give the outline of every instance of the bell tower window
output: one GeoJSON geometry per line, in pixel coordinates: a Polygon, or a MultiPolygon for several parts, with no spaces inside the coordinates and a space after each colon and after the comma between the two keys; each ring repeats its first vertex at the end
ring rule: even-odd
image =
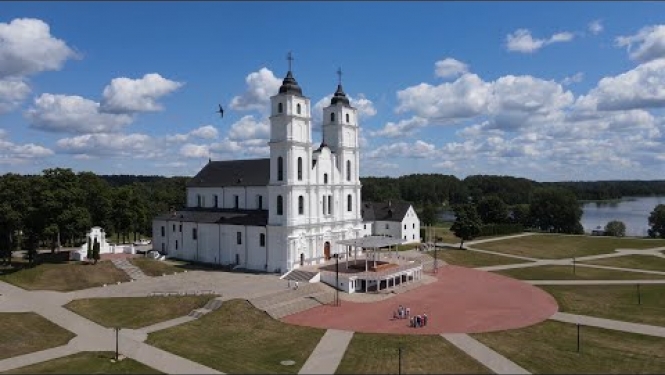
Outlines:
{"type": "Polygon", "coordinates": [[[351,181],[351,161],[349,160],[347,160],[346,165],[346,177],[347,181],[351,181]]]}
{"type": "Polygon", "coordinates": [[[302,176],[303,162],[302,157],[298,157],[297,162],[297,177],[299,181],[302,181],[302,176]]]}
{"type": "Polygon", "coordinates": [[[328,174],[326,173],[324,173],[324,184],[328,184],[328,174]]]}
{"type": "Polygon", "coordinates": [[[280,195],[278,195],[277,198],[277,215],[283,215],[283,197],[280,195]]]}
{"type": "Polygon", "coordinates": [[[298,213],[301,215],[305,214],[304,213],[304,198],[302,195],[298,197],[298,213]]]}
{"type": "Polygon", "coordinates": [[[296,112],[299,116],[301,113],[301,104],[297,104],[296,108],[296,112]]]}
{"type": "Polygon", "coordinates": [[[282,181],[283,179],[283,159],[280,155],[277,160],[277,179],[278,181],[282,181]]]}
{"type": "Polygon", "coordinates": [[[331,113],[330,116],[331,123],[332,122],[336,121],[335,120],[335,113],[331,113]]]}
{"type": "Polygon", "coordinates": [[[279,114],[283,113],[283,105],[282,103],[278,103],[278,113],[281,113],[279,114]]]}
{"type": "Polygon", "coordinates": [[[350,116],[347,112],[346,117],[346,123],[349,123],[350,121],[350,116]]]}

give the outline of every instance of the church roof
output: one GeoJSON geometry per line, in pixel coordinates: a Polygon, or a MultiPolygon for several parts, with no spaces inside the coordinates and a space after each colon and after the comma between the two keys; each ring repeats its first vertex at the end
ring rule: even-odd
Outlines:
{"type": "Polygon", "coordinates": [[[336,105],[337,103],[341,103],[346,106],[350,107],[350,102],[348,98],[344,92],[341,84],[338,84],[338,87],[331,100],[331,105],[336,105]]]}
{"type": "Polygon", "coordinates": [[[362,202],[361,214],[363,221],[367,222],[374,221],[392,221],[401,222],[411,206],[411,204],[407,202],[362,202]]]}
{"type": "Polygon", "coordinates": [[[200,172],[187,182],[187,187],[218,187],[241,186],[268,186],[270,177],[270,158],[263,159],[252,159],[240,160],[218,161],[212,161],[206,164],[200,172]]]}
{"type": "Polygon", "coordinates": [[[291,71],[289,70],[285,78],[284,79],[282,84],[279,89],[279,94],[290,94],[294,95],[303,96],[301,87],[299,86],[297,82],[293,76],[291,71]]]}
{"type": "Polygon", "coordinates": [[[268,222],[268,210],[235,210],[225,209],[203,208],[189,208],[185,210],[162,214],[157,216],[154,220],[192,222],[216,224],[255,226],[266,226],[268,222]]]}

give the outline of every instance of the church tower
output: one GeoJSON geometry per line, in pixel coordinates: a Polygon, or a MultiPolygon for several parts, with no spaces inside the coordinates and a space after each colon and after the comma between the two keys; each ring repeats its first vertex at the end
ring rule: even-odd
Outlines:
{"type": "Polygon", "coordinates": [[[330,105],[323,109],[323,140],[337,157],[337,168],[341,177],[340,182],[343,188],[342,197],[344,209],[344,220],[360,219],[360,209],[361,201],[359,173],[360,156],[359,151],[359,140],[358,111],[351,104],[342,87],[342,72],[339,68],[337,72],[339,79],[337,89],[332,97],[330,105]]]}
{"type": "Polygon", "coordinates": [[[291,226],[297,224],[299,218],[306,218],[305,195],[310,177],[312,154],[310,99],[304,96],[300,87],[294,77],[292,71],[292,66],[293,57],[288,53],[289,69],[277,94],[271,97],[270,136],[269,146],[270,150],[270,180],[268,188],[269,202],[269,225],[291,226]]]}

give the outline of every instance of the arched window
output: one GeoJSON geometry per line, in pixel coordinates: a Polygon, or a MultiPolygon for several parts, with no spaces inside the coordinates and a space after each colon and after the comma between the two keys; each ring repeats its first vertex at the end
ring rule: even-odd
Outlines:
{"type": "Polygon", "coordinates": [[[301,104],[297,104],[296,109],[297,114],[300,115],[301,113],[301,104]]]}
{"type": "Polygon", "coordinates": [[[352,210],[352,196],[353,195],[349,194],[347,196],[347,211],[351,212],[352,210]]]}
{"type": "Polygon", "coordinates": [[[201,207],[202,205],[202,198],[200,194],[197,194],[197,207],[201,207]]]}
{"type": "Polygon", "coordinates": [[[297,170],[298,176],[297,176],[299,181],[302,181],[302,172],[303,166],[302,157],[298,157],[297,162],[297,170]]]}
{"type": "Polygon", "coordinates": [[[350,116],[347,112],[346,117],[346,123],[349,123],[350,121],[350,116]]]}
{"type": "Polygon", "coordinates": [[[324,184],[327,184],[328,182],[328,174],[326,173],[324,173],[324,184]]]}
{"type": "Polygon", "coordinates": [[[283,105],[282,103],[278,103],[278,113],[283,113],[283,105]]]}
{"type": "Polygon", "coordinates": [[[283,197],[280,195],[278,195],[277,198],[277,215],[283,215],[283,197]]]}
{"type": "Polygon", "coordinates": [[[260,236],[260,247],[265,247],[265,241],[266,237],[264,233],[261,233],[260,236]]]}
{"type": "Polygon", "coordinates": [[[218,195],[215,194],[214,197],[214,207],[217,208],[219,207],[219,204],[218,195]]]}
{"type": "Polygon", "coordinates": [[[335,121],[335,114],[333,113],[332,112],[330,118],[332,123],[333,122],[335,121]]]}
{"type": "Polygon", "coordinates": [[[351,161],[349,160],[347,160],[346,165],[346,177],[347,181],[351,181],[351,161]]]}
{"type": "Polygon", "coordinates": [[[302,195],[298,197],[298,213],[301,215],[305,214],[304,213],[304,198],[302,195]]]}
{"type": "Polygon", "coordinates": [[[280,155],[277,160],[277,179],[278,181],[282,181],[283,179],[283,159],[280,155]]]}
{"type": "Polygon", "coordinates": [[[262,195],[257,195],[257,205],[259,210],[262,210],[263,208],[263,199],[262,195]]]}

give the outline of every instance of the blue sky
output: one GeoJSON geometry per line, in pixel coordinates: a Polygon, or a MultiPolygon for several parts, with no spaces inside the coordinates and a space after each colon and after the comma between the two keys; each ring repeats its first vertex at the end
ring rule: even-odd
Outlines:
{"type": "MultiPolygon", "coordinates": [[[[294,51],[294,75],[314,105],[314,127],[319,126],[321,110],[337,86],[336,67],[342,66],[344,87],[361,114],[362,175],[399,175],[413,173],[444,173],[463,177],[473,174],[505,174],[541,180],[665,179],[665,33],[665,4],[654,2],[295,2],[3,2],[0,18],[0,172],[37,173],[48,167],[66,167],[103,174],[194,175],[207,160],[267,157],[267,102],[287,72],[286,52],[294,51]],[[227,109],[223,120],[214,113],[219,102],[227,109]]],[[[321,142],[321,132],[314,132],[314,143],[321,142]]]]}

